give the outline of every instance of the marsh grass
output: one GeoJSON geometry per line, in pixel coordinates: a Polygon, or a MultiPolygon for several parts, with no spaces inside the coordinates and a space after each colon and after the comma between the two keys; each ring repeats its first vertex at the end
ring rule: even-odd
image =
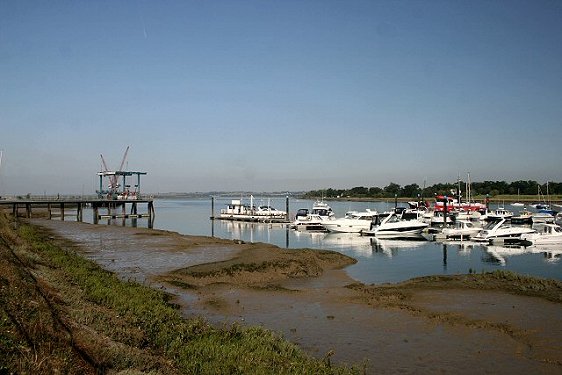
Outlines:
{"type": "Polygon", "coordinates": [[[334,374],[358,373],[356,369],[331,366],[328,362],[312,358],[274,333],[259,327],[244,327],[237,325],[214,327],[201,318],[184,319],[170,301],[170,296],[160,291],[131,282],[124,281],[90,261],[55,245],[42,230],[28,225],[20,225],[16,234],[11,231],[4,218],[0,224],[2,228],[1,252],[17,254],[21,262],[2,263],[2,273],[10,266],[12,272],[20,272],[20,282],[39,291],[44,301],[40,303],[41,308],[29,309],[32,300],[41,300],[38,295],[29,295],[22,290],[12,288],[14,281],[0,278],[2,308],[0,314],[0,372],[31,372],[42,359],[53,370],[71,373],[102,373],[106,370],[151,373],[224,374],[334,374]],[[42,335],[45,349],[37,351],[38,336],[42,335]],[[49,345],[56,337],[57,345],[49,345]],[[49,348],[58,349],[50,355],[49,348]]]}

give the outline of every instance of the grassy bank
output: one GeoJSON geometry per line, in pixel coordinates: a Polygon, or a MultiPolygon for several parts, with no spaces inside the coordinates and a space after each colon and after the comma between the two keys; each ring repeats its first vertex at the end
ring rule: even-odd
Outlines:
{"type": "Polygon", "coordinates": [[[202,319],[185,320],[170,302],[166,294],[134,283],[124,282],[90,261],[49,243],[49,234],[39,229],[25,224],[13,229],[4,216],[0,216],[0,373],[118,373],[149,373],[153,374],[200,373],[226,374],[245,373],[327,374],[354,373],[353,369],[331,367],[329,362],[310,358],[297,347],[263,328],[231,325],[220,328],[211,326],[202,319]]]}

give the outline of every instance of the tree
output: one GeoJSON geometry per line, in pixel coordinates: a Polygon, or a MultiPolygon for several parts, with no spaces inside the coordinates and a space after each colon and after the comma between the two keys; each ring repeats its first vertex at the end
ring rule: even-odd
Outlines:
{"type": "Polygon", "coordinates": [[[392,197],[396,195],[400,195],[401,190],[401,186],[398,184],[391,182],[389,185],[384,188],[385,195],[388,197],[392,197]]]}

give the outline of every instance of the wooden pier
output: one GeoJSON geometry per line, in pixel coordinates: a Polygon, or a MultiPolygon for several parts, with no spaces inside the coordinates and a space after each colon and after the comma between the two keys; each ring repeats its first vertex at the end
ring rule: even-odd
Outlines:
{"type": "Polygon", "coordinates": [[[42,212],[42,217],[46,214],[49,219],[59,217],[63,222],[67,216],[75,216],[76,221],[82,222],[84,209],[93,209],[93,220],[94,224],[98,224],[100,220],[107,219],[131,219],[148,218],[148,227],[152,229],[155,213],[153,199],[131,199],[127,200],[103,199],[31,199],[29,200],[0,200],[0,208],[10,207],[14,218],[20,217],[20,210],[24,210],[24,217],[31,218],[34,210],[42,212]],[[143,213],[139,213],[139,205],[147,204],[147,211],[143,213]]]}

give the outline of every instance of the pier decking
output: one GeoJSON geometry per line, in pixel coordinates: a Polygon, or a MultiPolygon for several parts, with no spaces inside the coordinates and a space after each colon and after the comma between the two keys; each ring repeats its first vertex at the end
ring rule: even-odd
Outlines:
{"type": "Polygon", "coordinates": [[[66,216],[75,216],[77,221],[83,221],[83,214],[85,209],[93,209],[93,220],[94,224],[98,224],[99,220],[106,219],[131,219],[148,218],[148,227],[152,229],[155,213],[153,199],[62,199],[19,199],[17,200],[0,200],[0,207],[3,209],[10,206],[13,217],[20,217],[20,209],[24,209],[24,217],[31,218],[33,214],[33,210],[41,210],[44,216],[46,209],[48,218],[60,217],[60,220],[64,221],[66,216]],[[147,211],[143,213],[139,213],[138,205],[147,204],[147,211]]]}

